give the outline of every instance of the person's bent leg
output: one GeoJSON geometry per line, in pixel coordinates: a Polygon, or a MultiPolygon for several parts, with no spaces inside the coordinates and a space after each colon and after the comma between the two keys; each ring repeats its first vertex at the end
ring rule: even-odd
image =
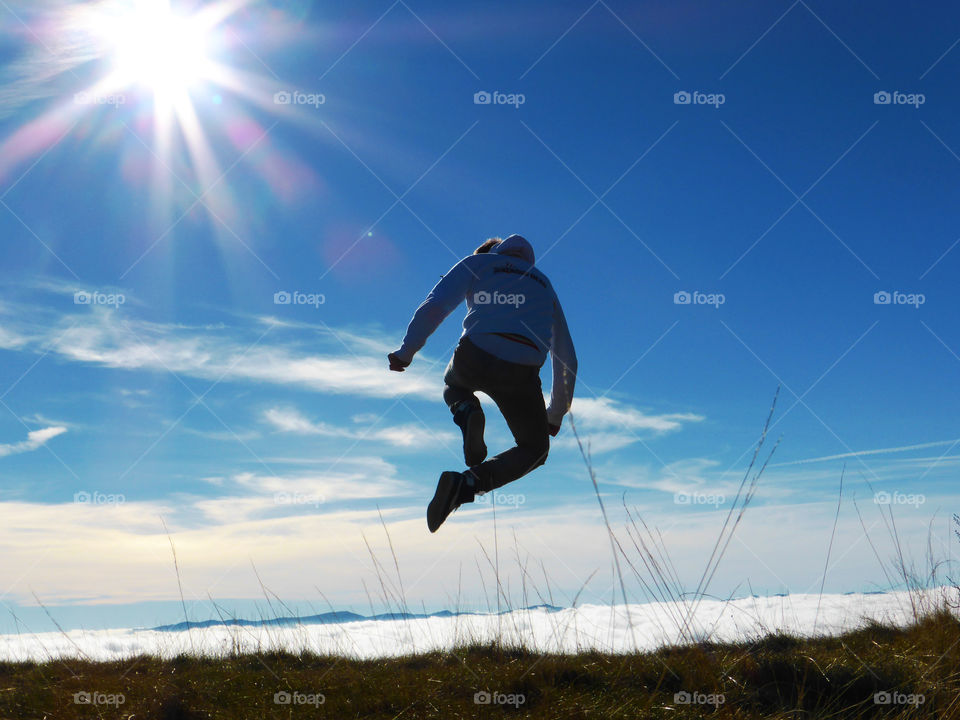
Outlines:
{"type": "Polygon", "coordinates": [[[487,449],[483,438],[485,426],[485,418],[479,401],[474,392],[478,386],[477,374],[479,362],[473,355],[473,345],[462,342],[458,346],[446,370],[444,378],[445,385],[443,397],[453,415],[453,420],[462,430],[464,461],[469,468],[483,462],[487,454],[487,449]]]}
{"type": "Polygon", "coordinates": [[[477,479],[477,490],[484,492],[489,492],[525,475],[545,463],[549,450],[549,431],[539,375],[539,368],[530,367],[529,372],[519,371],[520,378],[518,382],[484,389],[496,402],[514,437],[516,446],[490,459],[471,470],[477,479]]]}

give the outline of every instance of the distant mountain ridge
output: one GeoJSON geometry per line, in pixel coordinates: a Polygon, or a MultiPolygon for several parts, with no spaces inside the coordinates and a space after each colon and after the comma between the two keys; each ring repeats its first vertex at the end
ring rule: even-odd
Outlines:
{"type": "MultiPolygon", "coordinates": [[[[260,627],[302,625],[330,624],[377,620],[409,620],[485,614],[476,612],[454,612],[446,610],[430,613],[389,612],[368,616],[348,611],[336,611],[300,617],[294,616],[273,618],[264,620],[249,620],[241,618],[223,620],[185,621],[173,624],[157,626],[149,629],[153,631],[172,632],[183,631],[195,628],[206,628],[220,626],[260,627]]],[[[549,612],[555,612],[565,609],[547,604],[540,604],[520,609],[531,610],[545,610],[549,612]]],[[[517,609],[503,610],[500,614],[515,613],[517,609]]]]}

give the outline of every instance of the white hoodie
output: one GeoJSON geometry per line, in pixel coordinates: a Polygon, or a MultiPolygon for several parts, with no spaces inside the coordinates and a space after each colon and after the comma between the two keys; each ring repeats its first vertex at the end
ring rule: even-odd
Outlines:
{"type": "Polygon", "coordinates": [[[467,314],[463,322],[463,334],[484,350],[511,362],[539,366],[543,364],[549,351],[553,359],[553,387],[547,411],[548,421],[553,425],[560,425],[572,402],[577,368],[577,359],[562,308],[550,281],[535,267],[532,246],[521,236],[511,236],[494,247],[489,253],[467,256],[445,274],[419,307],[410,323],[398,356],[409,363],[439,325],[462,301],[467,300],[467,314]]]}

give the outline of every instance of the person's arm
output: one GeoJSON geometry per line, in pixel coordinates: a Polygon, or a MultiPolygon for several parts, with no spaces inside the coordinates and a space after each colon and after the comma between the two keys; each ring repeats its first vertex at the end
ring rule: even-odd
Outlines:
{"type": "Polygon", "coordinates": [[[568,411],[573,399],[577,368],[577,359],[572,339],[559,300],[555,300],[551,347],[553,382],[550,402],[546,412],[552,435],[557,435],[564,416],[568,411]]]}
{"type": "Polygon", "coordinates": [[[441,323],[466,297],[470,289],[474,274],[467,265],[468,258],[458,263],[444,275],[416,311],[409,325],[400,349],[389,355],[391,369],[402,371],[412,360],[414,356],[424,345],[429,337],[441,323]]]}

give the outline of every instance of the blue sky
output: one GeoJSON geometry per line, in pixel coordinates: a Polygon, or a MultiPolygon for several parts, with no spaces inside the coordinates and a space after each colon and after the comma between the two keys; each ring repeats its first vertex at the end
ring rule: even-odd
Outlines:
{"type": "MultiPolygon", "coordinates": [[[[762,2],[584,2],[451,4],[435,2],[278,3],[248,2],[174,5],[178,17],[211,17],[202,53],[184,43],[130,42],[142,2],[95,3],[9,3],[0,10],[0,238],[0,506],[7,572],[3,601],[31,630],[46,627],[37,597],[68,625],[155,624],[181,612],[165,523],[176,548],[193,619],[210,616],[207,594],[242,613],[263,595],[252,564],[270,589],[291,602],[365,609],[363,585],[377,580],[364,540],[388,553],[378,508],[397,548],[412,601],[433,609],[452,605],[462,570],[463,605],[486,606],[476,564],[495,541],[490,504],[458,512],[436,537],[428,535],[422,515],[440,470],[457,468],[458,437],[440,398],[442,370],[459,335],[459,311],[440,328],[406,374],[387,373],[385,354],[397,347],[412,312],[441,274],[489,235],[525,234],[564,304],[581,366],[573,412],[618,528],[624,521],[621,495],[664,531],[683,579],[696,585],[778,385],[782,385],[772,436],[783,438],[712,592],[818,590],[845,463],[844,497],[827,590],[851,591],[889,586],[863,530],[888,554],[890,542],[875,491],[924,500],[894,504],[898,531],[921,555],[930,521],[942,557],[955,553],[947,524],[957,505],[960,328],[956,313],[960,135],[957,131],[960,10],[889,3],[762,2]],[[676,493],[723,497],[719,506],[678,503],[676,493]],[[283,292],[314,296],[314,304],[276,304],[283,292]],[[515,104],[474,102],[480,91],[515,104]]],[[[597,570],[585,598],[610,599],[610,556],[592,486],[567,424],[546,466],[504,490],[517,496],[498,509],[499,541],[543,563],[561,605],[597,570]]],[[[492,448],[507,444],[506,427],[496,418],[487,424],[492,448]]]]}

